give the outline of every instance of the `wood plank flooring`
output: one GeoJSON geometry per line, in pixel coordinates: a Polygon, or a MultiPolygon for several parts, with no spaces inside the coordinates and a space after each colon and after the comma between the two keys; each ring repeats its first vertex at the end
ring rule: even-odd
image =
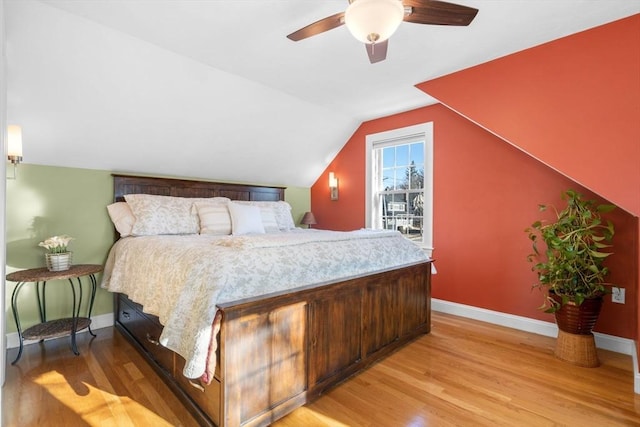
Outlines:
{"type": "MultiPolygon", "coordinates": [[[[324,426],[640,426],[640,396],[633,393],[633,373],[631,357],[598,349],[601,366],[597,368],[579,368],[555,359],[553,355],[554,339],[434,312],[432,332],[403,348],[361,374],[345,382],[315,401],[273,424],[278,427],[324,426]]],[[[44,426],[196,426],[196,422],[132,347],[112,328],[97,330],[98,337],[90,341],[88,333],[79,336],[78,345],[81,355],[77,357],[70,352],[69,338],[64,338],[26,347],[24,355],[16,366],[8,365],[2,405],[2,425],[7,427],[44,426]]],[[[14,360],[16,349],[8,351],[8,361],[14,360]]]]}

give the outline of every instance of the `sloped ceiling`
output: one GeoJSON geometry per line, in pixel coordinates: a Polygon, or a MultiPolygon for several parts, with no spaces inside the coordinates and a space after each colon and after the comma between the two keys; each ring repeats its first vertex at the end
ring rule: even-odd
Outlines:
{"type": "Polygon", "coordinates": [[[364,48],[343,27],[294,44],[285,35],[307,24],[345,9],[347,1],[245,0],[191,1],[101,0],[6,0],[8,121],[23,126],[24,160],[28,163],[310,187],[361,122],[436,102],[413,85],[640,11],[640,2],[633,0],[531,0],[457,1],[481,10],[469,28],[425,26],[404,23],[391,40],[387,61],[369,65],[364,48]]]}
{"type": "Polygon", "coordinates": [[[636,216],[640,214],[640,13],[630,17],[560,39],[418,85],[420,89],[437,98],[445,105],[549,166],[636,216]]]}

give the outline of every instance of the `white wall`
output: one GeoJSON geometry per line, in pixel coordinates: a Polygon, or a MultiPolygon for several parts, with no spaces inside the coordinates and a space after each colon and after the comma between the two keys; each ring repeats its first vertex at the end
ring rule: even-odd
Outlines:
{"type": "MultiPolygon", "coordinates": [[[[3,158],[6,159],[6,129],[7,125],[6,116],[7,107],[6,96],[6,82],[5,27],[4,0],[0,0],[0,44],[0,137],[0,145],[3,158]]],[[[1,295],[6,295],[5,269],[6,250],[5,221],[5,209],[6,197],[5,193],[6,185],[6,161],[0,162],[0,173],[2,177],[2,182],[0,186],[0,282],[2,291],[1,295]]],[[[2,385],[4,385],[5,377],[6,342],[5,325],[5,302],[6,298],[0,298],[0,308],[2,315],[0,315],[0,337],[1,342],[0,357],[0,402],[2,402],[2,385]]]]}

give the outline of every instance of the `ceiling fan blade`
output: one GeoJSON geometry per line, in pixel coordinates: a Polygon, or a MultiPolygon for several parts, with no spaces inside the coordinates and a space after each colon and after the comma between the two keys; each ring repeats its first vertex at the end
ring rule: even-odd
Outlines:
{"type": "Polygon", "coordinates": [[[338,27],[344,24],[344,12],[341,12],[315,22],[296,31],[286,36],[291,40],[298,41],[325,32],[338,27]]]}
{"type": "Polygon", "coordinates": [[[388,40],[379,43],[369,44],[365,44],[366,49],[369,57],[370,63],[376,63],[382,61],[386,59],[388,44],[388,40]]]}
{"type": "Polygon", "coordinates": [[[410,15],[405,15],[404,21],[413,23],[439,25],[466,26],[472,22],[478,12],[478,9],[456,4],[434,0],[402,0],[405,7],[411,7],[412,11],[410,15]]]}

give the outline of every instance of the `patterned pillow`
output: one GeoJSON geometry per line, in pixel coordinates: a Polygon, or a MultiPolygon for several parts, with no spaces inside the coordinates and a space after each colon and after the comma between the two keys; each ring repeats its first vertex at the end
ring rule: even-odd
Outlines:
{"type": "Polygon", "coordinates": [[[200,234],[223,235],[230,235],[232,231],[231,219],[227,203],[213,202],[195,202],[194,205],[196,207],[200,223],[200,234]]]}
{"type": "Polygon", "coordinates": [[[285,231],[295,229],[295,224],[291,212],[292,208],[290,204],[284,201],[277,201],[273,206],[277,224],[279,229],[285,231]]]}
{"type": "Polygon", "coordinates": [[[125,200],[129,205],[136,219],[131,234],[135,236],[148,235],[175,234],[196,234],[200,231],[197,210],[193,208],[193,204],[198,201],[214,200],[229,201],[225,198],[189,198],[140,194],[125,195],[125,200]]]}

